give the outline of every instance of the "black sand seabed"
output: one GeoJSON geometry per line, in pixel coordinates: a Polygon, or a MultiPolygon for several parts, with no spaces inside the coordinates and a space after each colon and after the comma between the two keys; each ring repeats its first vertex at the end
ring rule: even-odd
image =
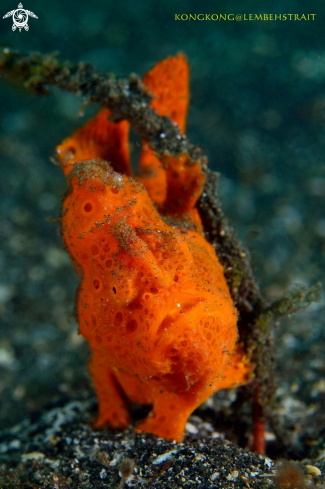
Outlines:
{"type": "MultiPolygon", "coordinates": [[[[93,400],[70,401],[63,406],[50,409],[33,423],[26,421],[8,431],[0,442],[0,460],[8,464],[2,476],[2,487],[87,488],[155,487],[172,489],[184,487],[201,488],[265,488],[274,487],[274,462],[270,459],[239,448],[229,442],[219,433],[214,431],[211,423],[204,423],[197,417],[191,417],[187,427],[187,434],[183,443],[179,444],[162,439],[157,439],[154,435],[138,434],[133,430],[114,434],[103,431],[94,432],[89,425],[89,416],[85,415],[95,405],[93,400]],[[15,471],[8,469],[17,463],[15,471]],[[29,480],[30,484],[23,485],[24,480],[29,480]]],[[[313,487],[313,479],[305,468],[307,487],[313,487]]],[[[324,473],[324,458],[313,464],[324,473]]],[[[322,487],[325,477],[318,474],[316,487],[322,487]]],[[[305,460],[301,466],[310,465],[311,461],[305,460]]]]}

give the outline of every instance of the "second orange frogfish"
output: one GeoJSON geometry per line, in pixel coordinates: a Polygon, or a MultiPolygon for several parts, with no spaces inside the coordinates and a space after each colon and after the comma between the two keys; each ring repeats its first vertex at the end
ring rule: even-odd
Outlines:
{"type": "MultiPolygon", "coordinates": [[[[57,156],[68,180],[68,191],[63,201],[62,230],[64,241],[81,280],[77,296],[77,313],[81,334],[88,340],[91,350],[90,372],[97,392],[99,411],[96,427],[107,425],[113,428],[126,428],[130,422],[129,401],[153,406],[149,415],[137,425],[137,430],[153,433],[160,437],[182,440],[187,419],[196,408],[217,390],[243,385],[252,377],[252,367],[237,341],[237,311],[230,296],[223,269],[212,246],[205,240],[196,204],[205,182],[200,162],[190,162],[186,153],[174,158],[168,154],[159,159],[143,141],[138,176],[132,175],[128,144],[129,124],[125,121],[114,123],[108,120],[110,111],[103,108],[98,114],[57,147],[57,156]]],[[[185,56],[180,54],[160,62],[144,78],[144,84],[154,96],[152,106],[160,115],[168,117],[184,132],[188,100],[188,64],[185,56]]]]}

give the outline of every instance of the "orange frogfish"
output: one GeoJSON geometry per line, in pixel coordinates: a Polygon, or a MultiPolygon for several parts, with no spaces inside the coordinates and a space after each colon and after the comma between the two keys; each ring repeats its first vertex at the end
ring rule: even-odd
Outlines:
{"type": "MultiPolygon", "coordinates": [[[[81,333],[89,343],[91,350],[90,370],[99,402],[99,412],[95,427],[127,428],[130,420],[129,402],[152,405],[151,413],[137,425],[137,430],[149,432],[168,439],[182,440],[187,419],[198,406],[219,389],[230,388],[247,383],[252,375],[252,367],[237,341],[237,312],[230,295],[222,267],[213,248],[205,239],[196,203],[202,191],[205,178],[199,161],[194,162],[185,154],[175,157],[168,154],[158,157],[146,142],[142,143],[138,175],[132,175],[128,143],[129,123],[125,121],[114,123],[109,121],[110,110],[103,109],[57,148],[58,158],[68,181],[68,191],[63,201],[62,222],[63,239],[81,280],[77,295],[77,314],[81,333]]],[[[186,57],[180,53],[157,64],[143,79],[144,86],[153,94],[152,107],[159,115],[169,117],[184,133],[189,94],[188,84],[189,70],[186,57]]]]}

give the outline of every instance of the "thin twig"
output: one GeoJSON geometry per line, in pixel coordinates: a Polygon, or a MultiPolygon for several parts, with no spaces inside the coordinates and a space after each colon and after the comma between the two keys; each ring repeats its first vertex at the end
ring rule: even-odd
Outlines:
{"type": "Polygon", "coordinates": [[[170,461],[165,462],[154,475],[150,481],[149,480],[149,484],[147,487],[147,489],[151,488],[163,472],[164,472],[173,464],[174,460],[170,460],[170,461]]]}

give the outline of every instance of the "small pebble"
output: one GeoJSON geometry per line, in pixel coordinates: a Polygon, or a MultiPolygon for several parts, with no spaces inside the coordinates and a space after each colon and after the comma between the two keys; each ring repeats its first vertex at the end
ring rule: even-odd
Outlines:
{"type": "Polygon", "coordinates": [[[44,453],[40,452],[38,452],[34,451],[26,454],[22,454],[22,456],[21,457],[23,462],[25,462],[28,460],[39,460],[45,457],[44,453]]]}
{"type": "Polygon", "coordinates": [[[220,473],[221,472],[215,472],[210,476],[210,480],[213,481],[218,477],[219,477],[220,473]]]}
{"type": "Polygon", "coordinates": [[[228,473],[228,477],[227,475],[226,478],[228,481],[232,481],[236,479],[237,479],[237,478],[239,474],[240,473],[236,470],[232,471],[229,475],[228,473]]]}
{"type": "Polygon", "coordinates": [[[310,465],[305,465],[305,467],[306,471],[314,477],[321,475],[321,471],[317,467],[310,465]]]}

